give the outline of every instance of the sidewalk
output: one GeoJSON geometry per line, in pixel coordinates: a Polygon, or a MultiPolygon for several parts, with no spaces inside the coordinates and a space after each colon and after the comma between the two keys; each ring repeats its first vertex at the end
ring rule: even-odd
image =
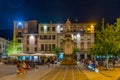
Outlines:
{"type": "Polygon", "coordinates": [[[100,72],[101,74],[107,77],[112,79],[113,80],[120,80],[120,68],[116,67],[113,71],[113,68],[111,68],[107,70],[103,68],[100,72]]]}
{"type": "Polygon", "coordinates": [[[87,76],[89,80],[113,80],[105,76],[100,73],[98,73],[91,71],[87,69],[81,64],[79,63],[78,65],[81,71],[87,76]]]}
{"type": "Polygon", "coordinates": [[[49,67],[46,65],[42,66],[41,66],[37,69],[32,69],[32,70],[27,72],[27,73],[23,75],[24,74],[15,74],[3,77],[4,78],[0,78],[0,80],[38,80],[43,76],[48,73],[55,68],[51,67],[49,67]]]}

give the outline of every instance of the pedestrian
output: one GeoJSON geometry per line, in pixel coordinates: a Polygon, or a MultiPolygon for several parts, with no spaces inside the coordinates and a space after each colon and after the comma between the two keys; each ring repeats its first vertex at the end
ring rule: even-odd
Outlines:
{"type": "Polygon", "coordinates": [[[47,64],[49,68],[50,66],[50,58],[47,58],[46,64],[47,64]]]}
{"type": "Polygon", "coordinates": [[[116,62],[115,58],[114,60],[113,58],[113,70],[114,70],[116,62]]]}

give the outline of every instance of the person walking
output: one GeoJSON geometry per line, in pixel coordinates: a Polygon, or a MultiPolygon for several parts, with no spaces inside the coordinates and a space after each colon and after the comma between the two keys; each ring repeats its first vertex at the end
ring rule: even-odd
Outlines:
{"type": "Polygon", "coordinates": [[[116,62],[115,58],[114,60],[113,58],[113,70],[114,70],[116,62]]]}

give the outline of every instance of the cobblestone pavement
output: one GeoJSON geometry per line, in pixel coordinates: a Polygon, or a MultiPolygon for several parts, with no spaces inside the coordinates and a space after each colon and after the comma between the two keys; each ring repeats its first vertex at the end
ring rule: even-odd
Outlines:
{"type": "Polygon", "coordinates": [[[14,74],[16,74],[16,66],[14,65],[9,65],[1,64],[0,67],[0,78],[6,76],[14,74]]]}
{"type": "Polygon", "coordinates": [[[87,69],[81,64],[77,65],[71,65],[67,66],[63,65],[60,65],[57,67],[56,68],[51,66],[51,67],[46,66],[48,65],[39,66],[39,68],[37,69],[33,69],[29,71],[27,71],[29,72],[23,75],[20,75],[16,74],[16,66],[14,65],[0,65],[0,80],[120,80],[119,77],[120,79],[120,68],[118,67],[113,70],[112,68],[108,70],[106,70],[103,68],[101,69],[99,73],[97,73],[93,71],[91,71],[87,69]]]}
{"type": "Polygon", "coordinates": [[[104,69],[100,70],[100,73],[105,76],[113,80],[120,80],[120,68],[116,68],[113,70],[112,68],[107,70],[103,68],[104,69]]]}
{"type": "Polygon", "coordinates": [[[82,71],[81,73],[81,71],[77,65],[72,65],[66,66],[68,65],[64,66],[62,65],[56,68],[52,71],[41,78],[38,80],[90,80],[86,77],[85,73],[84,75],[82,71]]]}
{"type": "Polygon", "coordinates": [[[45,65],[43,66],[39,66],[39,68],[37,69],[33,69],[24,74],[13,74],[5,76],[1,78],[0,79],[1,80],[39,80],[40,78],[54,69],[54,67],[49,67],[45,65]]]}

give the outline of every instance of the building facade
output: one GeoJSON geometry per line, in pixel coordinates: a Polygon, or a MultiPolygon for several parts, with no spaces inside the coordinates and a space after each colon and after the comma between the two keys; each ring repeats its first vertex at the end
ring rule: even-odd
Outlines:
{"type": "Polygon", "coordinates": [[[28,53],[36,53],[40,52],[51,53],[55,47],[61,47],[62,50],[61,42],[62,43],[64,41],[65,37],[64,33],[65,33],[68,28],[70,31],[72,40],[76,43],[77,43],[77,47],[79,50],[80,55],[84,57],[85,58],[86,58],[88,53],[87,52],[89,48],[94,42],[94,28],[96,24],[97,23],[81,23],[77,22],[73,23],[68,19],[66,22],[66,23],[55,24],[51,22],[46,24],[47,23],[39,23],[35,20],[25,21],[21,22],[17,21],[14,21],[14,40],[19,40],[17,41],[23,44],[23,52],[28,53]]]}
{"type": "Polygon", "coordinates": [[[7,55],[6,52],[7,46],[8,48],[9,41],[1,37],[0,38],[0,55],[7,55]]]}

